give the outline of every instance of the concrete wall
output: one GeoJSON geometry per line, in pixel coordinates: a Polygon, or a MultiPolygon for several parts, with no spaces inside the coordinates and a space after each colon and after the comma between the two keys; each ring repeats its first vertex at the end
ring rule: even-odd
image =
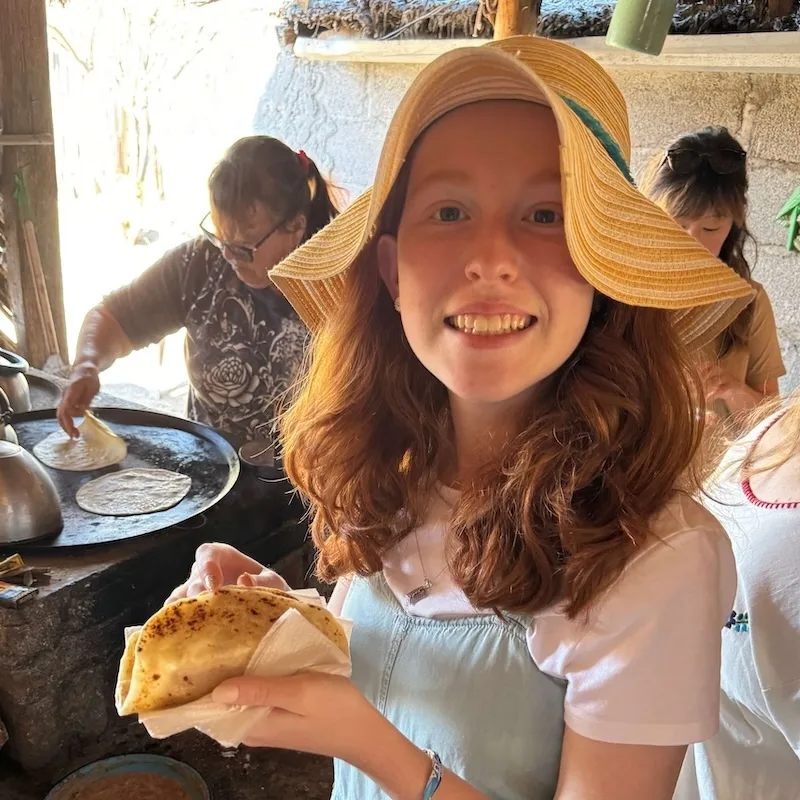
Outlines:
{"type": "MultiPolygon", "coordinates": [[[[800,386],[800,255],[787,253],[785,246],[786,230],[773,222],[777,212],[800,181],[800,76],[757,74],[669,72],[638,70],[619,70],[614,74],[628,100],[634,149],[633,162],[634,172],[676,135],[711,123],[726,125],[749,151],[751,217],[749,223],[758,244],[758,258],[753,262],[755,278],[766,286],[775,309],[788,374],[782,385],[784,390],[800,386]]],[[[386,127],[402,94],[420,68],[416,66],[312,62],[294,58],[288,51],[282,52],[256,112],[255,127],[305,149],[353,197],[371,182],[386,127]]]]}

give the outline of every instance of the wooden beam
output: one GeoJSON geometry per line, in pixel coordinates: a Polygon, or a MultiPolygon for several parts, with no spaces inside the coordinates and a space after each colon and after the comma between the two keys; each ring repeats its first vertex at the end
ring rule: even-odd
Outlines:
{"type": "Polygon", "coordinates": [[[53,146],[53,138],[52,134],[0,134],[0,148],[4,146],[37,146],[35,145],[49,146],[53,146]]]}
{"type": "MultiPolygon", "coordinates": [[[[590,54],[604,66],[614,69],[630,68],[637,69],[703,71],[745,73],[800,74],[800,32],[668,36],[661,56],[654,57],[610,47],[604,43],[604,36],[562,40],[590,54]]],[[[302,59],[381,64],[425,64],[456,48],[483,46],[487,40],[478,38],[452,39],[402,39],[383,41],[344,36],[323,39],[298,37],[293,46],[294,55],[302,59]]]]}
{"type": "MultiPolygon", "coordinates": [[[[23,224],[28,218],[35,226],[46,287],[51,303],[60,357],[67,361],[67,345],[60,256],[56,171],[54,148],[33,142],[6,148],[0,140],[2,155],[0,186],[5,208],[10,290],[13,302],[19,348],[33,366],[42,366],[49,355],[46,335],[36,308],[33,280],[26,256],[23,224]],[[15,198],[20,179],[24,182],[28,202],[22,214],[15,198]]],[[[46,0],[2,0],[3,8],[0,30],[0,111],[6,135],[29,136],[25,131],[35,131],[37,136],[53,137],[53,125],[49,76],[49,61],[46,19],[46,0]]]]}
{"type": "Polygon", "coordinates": [[[537,0],[498,0],[494,26],[494,40],[502,39],[517,35],[531,34],[535,32],[537,14],[532,8],[532,3],[537,0]]]}

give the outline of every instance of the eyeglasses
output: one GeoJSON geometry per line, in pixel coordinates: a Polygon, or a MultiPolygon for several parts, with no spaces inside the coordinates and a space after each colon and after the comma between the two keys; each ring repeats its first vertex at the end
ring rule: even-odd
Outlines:
{"type": "Polygon", "coordinates": [[[688,148],[681,148],[668,151],[662,163],[667,163],[671,171],[680,176],[687,176],[697,172],[705,162],[717,175],[731,175],[744,169],[746,161],[746,152],[742,150],[730,149],[724,149],[708,152],[703,152],[688,148]]]}
{"type": "Polygon", "coordinates": [[[253,262],[257,251],[267,240],[283,226],[286,220],[283,220],[275,226],[253,246],[233,244],[224,241],[208,230],[205,225],[210,216],[210,212],[205,215],[200,224],[200,229],[204,237],[213,245],[221,251],[227,250],[235,259],[251,263],[253,262]]]}

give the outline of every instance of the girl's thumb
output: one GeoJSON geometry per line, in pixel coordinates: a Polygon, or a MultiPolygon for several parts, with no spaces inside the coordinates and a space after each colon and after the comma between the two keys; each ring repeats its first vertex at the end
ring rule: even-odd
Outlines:
{"type": "Polygon", "coordinates": [[[237,585],[247,588],[258,587],[277,589],[285,591],[290,590],[285,581],[276,573],[267,570],[258,574],[245,573],[240,576],[237,581],[237,585]]]}

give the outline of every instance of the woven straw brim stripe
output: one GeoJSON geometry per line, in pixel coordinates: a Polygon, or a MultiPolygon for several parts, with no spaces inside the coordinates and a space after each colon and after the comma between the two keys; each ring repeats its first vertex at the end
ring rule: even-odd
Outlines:
{"type": "Polygon", "coordinates": [[[625,304],[682,311],[674,317],[682,338],[693,350],[711,341],[753,298],[752,286],[711,255],[655,205],[634,188],[595,135],[565,101],[565,97],[581,106],[612,135],[626,160],[630,152],[626,110],[620,92],[600,66],[584,53],[559,42],[522,36],[482,48],[456,50],[438,59],[421,73],[401,103],[390,126],[378,166],[375,184],[339,217],[270,272],[270,277],[313,331],[339,304],[347,271],[373,236],[386,200],[415,140],[435,121],[457,107],[485,100],[515,99],[550,105],[559,127],[567,245],[578,271],[600,292],[625,304]]]}

